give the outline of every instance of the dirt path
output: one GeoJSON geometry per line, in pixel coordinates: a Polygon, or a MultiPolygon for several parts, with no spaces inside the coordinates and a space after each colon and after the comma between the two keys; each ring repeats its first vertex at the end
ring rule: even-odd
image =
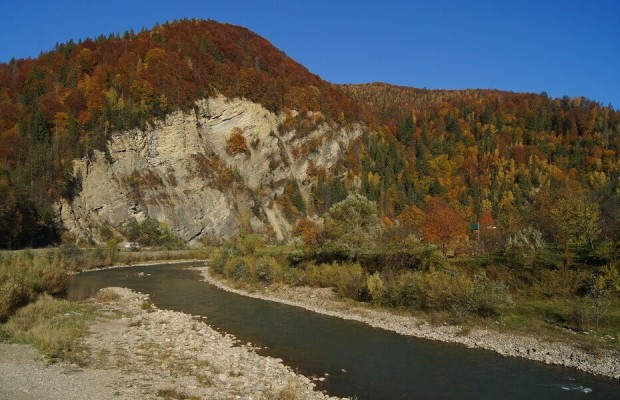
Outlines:
{"type": "Polygon", "coordinates": [[[0,344],[0,399],[5,400],[79,400],[83,399],[102,400],[107,400],[115,398],[139,398],[139,392],[132,388],[127,388],[123,381],[121,371],[96,369],[82,369],[74,365],[61,363],[48,366],[37,351],[29,346],[13,344],[0,344]]]}

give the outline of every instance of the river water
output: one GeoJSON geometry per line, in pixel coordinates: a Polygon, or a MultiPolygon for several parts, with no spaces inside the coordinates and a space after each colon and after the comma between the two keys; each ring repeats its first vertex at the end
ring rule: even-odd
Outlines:
{"type": "Polygon", "coordinates": [[[516,358],[506,358],[492,352],[410,337],[370,327],[359,323],[316,314],[299,308],[246,297],[221,290],[201,280],[198,271],[191,269],[192,264],[175,264],[102,270],[80,274],[74,277],[67,293],[68,299],[79,300],[94,296],[100,288],[111,286],[124,286],[150,295],[152,300],[158,307],[207,317],[206,322],[214,328],[234,335],[242,341],[266,348],[258,353],[283,359],[286,364],[307,376],[327,377],[324,382],[318,382],[318,388],[339,396],[357,396],[359,400],[376,399],[550,399],[620,399],[620,381],[595,376],[564,367],[552,366],[516,358]]]}

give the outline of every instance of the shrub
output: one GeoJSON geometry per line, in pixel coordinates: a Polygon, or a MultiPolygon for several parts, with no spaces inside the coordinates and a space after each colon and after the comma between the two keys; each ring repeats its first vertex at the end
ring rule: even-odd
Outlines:
{"type": "Polygon", "coordinates": [[[215,273],[221,275],[225,275],[225,266],[229,259],[242,254],[242,250],[238,245],[231,243],[227,243],[222,249],[215,253],[212,257],[212,261],[210,265],[211,270],[215,273]]]}
{"type": "Polygon", "coordinates": [[[506,285],[502,282],[490,281],[484,272],[475,275],[473,284],[474,288],[471,304],[471,311],[475,314],[482,317],[496,317],[502,315],[508,309],[514,306],[514,303],[506,285]]]}
{"type": "Polygon", "coordinates": [[[124,235],[131,241],[136,241],[145,246],[160,246],[169,249],[176,249],[185,247],[185,242],[170,231],[167,225],[153,218],[149,217],[140,223],[133,218],[124,223],[120,228],[124,235]]]}
{"type": "Polygon", "coordinates": [[[389,249],[382,256],[384,265],[389,265],[397,269],[406,268],[422,270],[427,270],[435,268],[443,268],[446,264],[446,260],[438,246],[430,243],[423,243],[420,238],[414,235],[410,235],[405,239],[389,249]]]}
{"type": "Polygon", "coordinates": [[[224,267],[224,272],[225,276],[232,280],[241,281],[247,281],[251,274],[250,270],[251,266],[250,258],[246,257],[237,256],[232,258],[227,261],[224,267]]]}
{"type": "Polygon", "coordinates": [[[263,249],[266,245],[264,239],[260,235],[256,234],[249,234],[242,238],[240,241],[241,248],[244,254],[249,255],[254,254],[258,250],[263,249]]]}
{"type": "Polygon", "coordinates": [[[345,200],[333,205],[325,216],[324,230],[325,234],[325,242],[323,246],[323,252],[337,256],[345,257],[351,260],[356,259],[364,252],[374,247],[377,239],[385,228],[378,217],[377,205],[362,195],[349,195],[345,200]]]}
{"type": "Polygon", "coordinates": [[[358,300],[366,300],[368,297],[368,290],[366,282],[366,275],[364,270],[359,263],[344,263],[340,264],[335,262],[331,264],[323,264],[319,265],[311,264],[306,267],[305,279],[309,285],[323,287],[333,287],[337,295],[343,297],[347,297],[358,300]]]}
{"type": "Polygon", "coordinates": [[[473,293],[473,284],[470,278],[457,270],[439,271],[435,270],[424,274],[422,277],[421,286],[422,292],[420,298],[421,307],[426,310],[433,311],[442,311],[465,310],[468,308],[469,300],[473,293]]]}
{"type": "Polygon", "coordinates": [[[258,259],[255,263],[252,269],[252,274],[256,280],[262,283],[266,284],[270,284],[282,274],[282,269],[280,265],[277,260],[269,256],[265,256],[258,259]]]}
{"type": "Polygon", "coordinates": [[[589,275],[588,271],[562,270],[552,270],[542,269],[534,273],[535,281],[530,289],[534,295],[544,298],[565,298],[574,296],[583,291],[589,275]]]}
{"type": "Polygon", "coordinates": [[[41,255],[34,256],[31,252],[22,252],[0,258],[0,320],[4,320],[16,309],[36,299],[39,294],[46,292],[52,294],[62,293],[66,288],[68,283],[68,263],[61,252],[56,251],[41,255]]]}
{"type": "Polygon", "coordinates": [[[341,264],[334,264],[336,275],[335,284],[336,294],[343,297],[347,297],[358,300],[365,300],[368,298],[366,281],[366,275],[364,270],[359,263],[345,263],[341,264]]]}
{"type": "Polygon", "coordinates": [[[519,268],[528,269],[532,268],[537,259],[541,257],[544,251],[546,246],[542,238],[541,232],[532,227],[528,227],[523,229],[516,234],[508,238],[505,246],[504,253],[507,262],[514,268],[519,268]]]}
{"type": "Polygon", "coordinates": [[[247,145],[243,132],[239,127],[233,128],[227,141],[226,150],[229,155],[234,156],[238,154],[250,155],[250,151],[247,145]]]}
{"type": "Polygon", "coordinates": [[[383,304],[393,307],[421,308],[422,284],[422,279],[423,273],[419,272],[405,271],[396,276],[387,286],[385,292],[383,300],[383,304]]]}
{"type": "Polygon", "coordinates": [[[386,290],[385,285],[379,273],[375,271],[375,273],[367,277],[367,282],[368,292],[373,303],[380,304],[384,303],[384,297],[386,290]]]}

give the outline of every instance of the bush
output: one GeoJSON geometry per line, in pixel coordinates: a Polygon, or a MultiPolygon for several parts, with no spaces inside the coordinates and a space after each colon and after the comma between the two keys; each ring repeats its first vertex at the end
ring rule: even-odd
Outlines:
{"type": "Polygon", "coordinates": [[[528,227],[523,229],[513,236],[509,237],[505,245],[504,254],[509,265],[516,269],[528,269],[532,268],[536,261],[542,256],[546,249],[546,246],[543,240],[541,232],[532,227],[528,227]]]}
{"type": "Polygon", "coordinates": [[[251,274],[250,270],[251,268],[251,261],[248,257],[244,257],[238,256],[232,258],[227,261],[224,267],[224,275],[230,279],[238,281],[247,281],[251,274]]]}
{"type": "Polygon", "coordinates": [[[376,246],[377,239],[385,228],[379,218],[376,203],[359,194],[349,195],[345,200],[333,205],[324,217],[325,221],[324,226],[325,239],[321,251],[332,257],[343,257],[350,260],[358,259],[361,254],[376,246]]]}
{"type": "Polygon", "coordinates": [[[375,273],[367,277],[367,286],[370,298],[374,304],[380,304],[384,303],[384,299],[386,288],[384,283],[379,273],[375,271],[375,273]]]}
{"type": "Polygon", "coordinates": [[[422,288],[422,279],[423,273],[419,272],[405,271],[397,275],[388,285],[387,285],[382,303],[388,306],[395,307],[404,307],[417,309],[421,308],[422,288]]]}
{"type": "Polygon", "coordinates": [[[258,259],[252,269],[252,274],[255,279],[260,282],[266,284],[270,284],[282,275],[282,269],[279,263],[272,257],[268,256],[265,256],[258,259]]]}
{"type": "Polygon", "coordinates": [[[120,228],[124,235],[131,241],[139,242],[141,245],[150,246],[160,246],[169,249],[177,249],[185,247],[185,242],[180,238],[174,235],[169,229],[167,225],[153,218],[149,217],[140,223],[133,218],[125,222],[120,228]]]}
{"type": "Polygon", "coordinates": [[[555,298],[565,298],[574,296],[583,291],[589,275],[588,271],[562,270],[548,270],[545,269],[537,271],[534,275],[535,283],[529,288],[534,296],[548,299],[555,298]]]}
{"type": "Polygon", "coordinates": [[[210,265],[211,271],[217,274],[221,275],[225,275],[225,268],[226,264],[230,258],[240,255],[242,252],[241,248],[237,244],[228,243],[220,250],[211,257],[212,261],[210,265]]]}
{"type": "Polygon", "coordinates": [[[342,264],[338,270],[337,279],[335,287],[337,296],[348,297],[357,300],[368,300],[368,291],[366,283],[366,273],[359,263],[345,263],[347,264],[342,264]]]}
{"type": "Polygon", "coordinates": [[[56,294],[64,292],[68,283],[68,263],[61,252],[56,251],[36,256],[32,253],[27,251],[0,258],[0,320],[4,320],[16,309],[34,300],[42,293],[56,294]]]}
{"type": "Polygon", "coordinates": [[[421,284],[420,304],[421,308],[430,311],[444,311],[467,310],[469,302],[474,290],[471,279],[458,270],[439,271],[435,270],[422,275],[421,284]]]}
{"type": "Polygon", "coordinates": [[[323,264],[319,265],[311,264],[306,267],[305,279],[309,285],[323,287],[333,287],[337,295],[358,300],[364,300],[368,298],[368,291],[366,281],[366,275],[364,270],[359,263],[344,263],[340,264],[335,262],[331,264],[323,264]]]}
{"type": "Polygon", "coordinates": [[[479,273],[474,278],[474,290],[471,303],[471,311],[475,314],[482,317],[496,317],[502,315],[508,309],[513,307],[514,303],[506,285],[502,282],[490,281],[485,273],[479,273]]]}
{"type": "Polygon", "coordinates": [[[255,234],[247,235],[240,240],[240,245],[244,255],[249,255],[254,254],[258,250],[263,249],[266,245],[264,239],[259,235],[255,234]]]}
{"type": "Polygon", "coordinates": [[[236,127],[233,128],[227,141],[226,147],[226,151],[230,156],[234,156],[238,154],[250,155],[250,151],[246,143],[245,137],[243,135],[243,129],[236,127]]]}
{"type": "Polygon", "coordinates": [[[388,265],[396,269],[401,269],[405,268],[423,270],[424,271],[435,268],[443,268],[446,264],[446,259],[436,245],[428,243],[423,243],[417,236],[411,235],[383,253],[380,257],[383,265],[388,265]]]}

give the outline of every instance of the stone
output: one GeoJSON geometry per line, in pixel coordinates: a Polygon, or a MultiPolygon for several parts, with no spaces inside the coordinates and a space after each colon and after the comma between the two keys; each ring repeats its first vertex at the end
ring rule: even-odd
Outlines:
{"type": "Polygon", "coordinates": [[[363,134],[364,128],[358,125],[342,127],[319,123],[313,131],[305,135],[299,135],[293,130],[281,135],[277,134],[279,125],[288,117],[288,113],[275,114],[255,103],[242,99],[229,99],[220,95],[196,102],[195,109],[186,113],[178,111],[145,128],[113,133],[108,145],[109,156],[95,150],[93,156],[74,161],[73,173],[81,183],[81,189],[72,201],[62,200],[56,206],[62,225],[78,237],[89,238],[102,245],[99,228],[105,221],[115,228],[132,217],[140,221],[148,217],[155,218],[168,226],[174,234],[191,243],[198,241],[206,234],[225,240],[233,237],[239,232],[241,215],[251,215],[250,224],[255,231],[260,232],[270,225],[279,240],[287,238],[293,228],[273,201],[276,195],[281,194],[289,178],[294,176],[306,196],[310,195],[310,182],[307,178],[310,162],[319,167],[330,168],[341,158],[349,143],[363,134]],[[226,152],[227,141],[233,128],[241,129],[246,142],[250,144],[250,155],[231,155],[226,152]],[[227,169],[237,176],[235,185],[240,188],[232,191],[232,183],[223,186],[216,183],[216,164],[221,169],[227,169]],[[249,192],[260,193],[251,197],[249,192]]]}

